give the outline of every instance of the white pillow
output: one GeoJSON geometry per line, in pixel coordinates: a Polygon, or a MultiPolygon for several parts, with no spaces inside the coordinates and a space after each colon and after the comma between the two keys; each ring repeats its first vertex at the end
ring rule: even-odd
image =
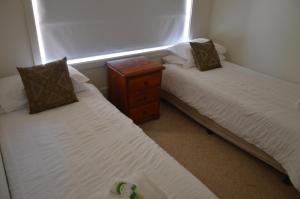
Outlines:
{"type": "Polygon", "coordinates": [[[183,42],[185,43],[180,43],[168,49],[171,51],[171,52],[180,57],[184,59],[189,63],[194,63],[193,55],[192,54],[192,50],[189,42],[183,42]]]}
{"type": "Polygon", "coordinates": [[[86,83],[80,83],[72,79],[72,83],[74,88],[75,93],[79,93],[87,90],[89,87],[87,87],[86,83]]]}
{"type": "Polygon", "coordinates": [[[164,63],[171,64],[176,64],[184,68],[190,68],[195,67],[195,63],[189,63],[184,59],[176,55],[169,55],[167,56],[162,58],[164,62],[164,63]]]}
{"type": "MultiPolygon", "coordinates": [[[[162,58],[164,62],[164,63],[169,64],[175,64],[181,66],[181,67],[186,69],[191,68],[196,66],[193,59],[193,62],[190,63],[186,60],[176,55],[169,55],[167,56],[166,56],[162,58]]],[[[220,61],[222,61],[226,60],[226,57],[223,55],[219,55],[220,61]]]]}
{"type": "Polygon", "coordinates": [[[71,66],[68,66],[69,74],[70,72],[70,77],[71,77],[74,89],[75,92],[77,93],[87,90],[88,87],[87,87],[85,83],[89,81],[90,79],[78,71],[78,70],[71,66]]]}
{"type": "MultiPolygon", "coordinates": [[[[190,44],[190,42],[182,42],[184,43],[180,43],[168,49],[176,55],[181,57],[185,59],[188,63],[193,64],[194,62],[193,56],[192,54],[192,50],[190,44]]],[[[226,52],[227,51],[226,48],[221,45],[214,42],[214,44],[219,55],[224,55],[226,52]]],[[[204,38],[200,38],[198,39],[192,40],[192,42],[197,42],[201,43],[206,42],[209,40],[204,38]]]]}
{"type": "Polygon", "coordinates": [[[81,83],[85,83],[89,81],[90,79],[81,73],[76,69],[73,67],[69,65],[68,68],[70,75],[71,78],[77,82],[81,83]]]}
{"type": "Polygon", "coordinates": [[[226,59],[227,58],[223,55],[221,55],[219,54],[220,61],[225,61],[226,59]]]}
{"type": "Polygon", "coordinates": [[[19,75],[14,75],[9,77],[1,78],[0,81],[0,104],[3,110],[7,113],[12,111],[21,109],[25,107],[27,103],[27,99],[25,93],[25,92],[21,78],[19,75]]]}
{"type": "MultiPolygon", "coordinates": [[[[20,75],[14,75],[12,76],[7,77],[3,78],[0,78],[0,105],[5,112],[7,113],[24,108],[27,104],[28,103],[26,95],[22,81],[20,75]]],[[[83,91],[87,89],[86,82],[90,81],[89,80],[89,79],[73,67],[69,66],[69,69],[70,77],[72,81],[74,87],[74,91],[77,93],[83,91]]]]}

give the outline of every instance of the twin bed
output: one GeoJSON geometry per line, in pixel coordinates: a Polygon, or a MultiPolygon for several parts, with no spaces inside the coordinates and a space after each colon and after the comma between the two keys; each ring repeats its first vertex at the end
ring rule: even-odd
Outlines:
{"type": "Polygon", "coordinates": [[[283,173],[287,174],[296,188],[300,191],[300,108],[297,103],[300,98],[300,86],[295,84],[290,83],[253,71],[226,61],[222,61],[223,68],[202,72],[195,67],[187,69],[181,67],[175,64],[165,64],[165,69],[162,84],[163,91],[162,96],[168,101],[200,123],[231,142],[272,166],[283,173]]]}
{"type": "MultiPolygon", "coordinates": [[[[167,195],[168,199],[180,199],[184,198],[195,199],[203,198],[208,199],[215,199],[216,197],[211,191],[156,144],[138,127],[105,99],[94,86],[88,84],[88,90],[78,93],[79,102],[33,115],[29,115],[26,108],[6,114],[0,115],[0,142],[10,193],[12,199],[51,199],[55,198],[74,199],[109,199],[108,194],[112,185],[117,180],[123,179],[142,172],[146,176],[167,195]]],[[[5,182],[3,177],[0,186],[5,191],[5,182]]],[[[8,199],[4,192],[0,194],[0,199],[8,199]]]]}

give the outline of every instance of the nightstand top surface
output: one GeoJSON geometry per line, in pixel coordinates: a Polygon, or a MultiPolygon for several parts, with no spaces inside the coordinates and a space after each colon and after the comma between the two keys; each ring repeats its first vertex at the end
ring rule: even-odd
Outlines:
{"type": "Polygon", "coordinates": [[[114,70],[121,74],[123,76],[129,77],[141,75],[149,73],[158,71],[163,70],[163,66],[159,63],[150,60],[143,56],[138,56],[140,57],[136,57],[121,59],[107,62],[108,67],[109,67],[114,70]]]}

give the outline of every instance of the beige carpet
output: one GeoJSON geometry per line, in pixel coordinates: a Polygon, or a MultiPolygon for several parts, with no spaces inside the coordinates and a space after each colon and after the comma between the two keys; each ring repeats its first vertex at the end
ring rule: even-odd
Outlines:
{"type": "Polygon", "coordinates": [[[161,119],[149,122],[141,125],[145,132],[172,156],[206,185],[212,191],[219,197],[223,199],[295,199],[300,197],[297,191],[291,186],[286,185],[281,181],[282,175],[263,163],[244,152],[215,135],[208,135],[205,129],[170,105],[163,102],[161,109],[161,119]]]}

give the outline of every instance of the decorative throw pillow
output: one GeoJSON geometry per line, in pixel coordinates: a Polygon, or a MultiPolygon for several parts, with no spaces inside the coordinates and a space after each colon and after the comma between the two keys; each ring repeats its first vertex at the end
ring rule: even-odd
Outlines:
{"type": "Polygon", "coordinates": [[[201,71],[206,71],[211,70],[216,68],[220,68],[222,67],[219,56],[212,41],[207,41],[209,42],[201,43],[191,42],[190,44],[192,48],[192,51],[196,65],[201,71]]]}
{"type": "Polygon", "coordinates": [[[68,70],[67,61],[66,57],[64,59],[52,62],[45,65],[34,66],[27,68],[23,68],[19,67],[17,68],[19,72],[23,82],[25,90],[29,103],[30,114],[38,113],[43,111],[49,109],[61,106],[79,101],[76,96],[68,70]]]}

